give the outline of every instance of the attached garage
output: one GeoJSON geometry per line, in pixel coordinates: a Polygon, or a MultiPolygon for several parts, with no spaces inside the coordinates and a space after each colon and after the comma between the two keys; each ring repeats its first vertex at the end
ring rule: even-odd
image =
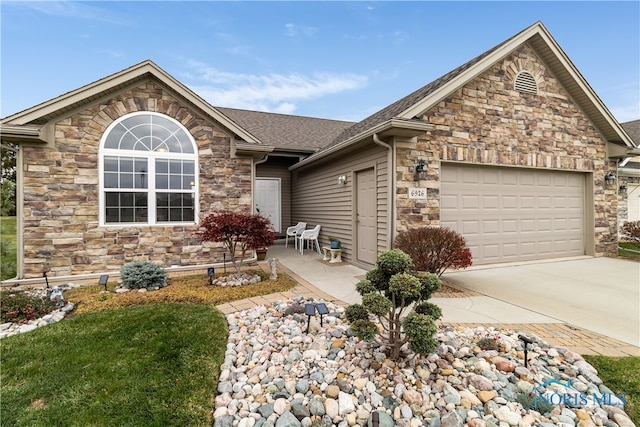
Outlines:
{"type": "Polygon", "coordinates": [[[501,167],[474,166],[444,163],[442,167],[441,196],[441,226],[452,228],[463,235],[472,251],[475,265],[585,255],[585,174],[581,173],[501,167]]]}

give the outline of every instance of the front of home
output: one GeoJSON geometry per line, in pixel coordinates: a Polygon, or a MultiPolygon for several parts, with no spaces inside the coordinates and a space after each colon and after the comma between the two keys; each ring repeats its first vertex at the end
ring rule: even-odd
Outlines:
{"type": "Polygon", "coordinates": [[[208,214],[225,210],[258,212],[270,218],[280,236],[297,221],[322,225],[320,240],[325,245],[330,235],[342,240],[343,259],[365,267],[372,265],[379,253],[392,247],[397,232],[413,227],[427,225],[452,227],[467,239],[477,265],[584,255],[615,255],[618,225],[618,185],[610,179],[618,174],[617,165],[636,153],[636,147],[540,22],[440,78],[358,123],[255,112],[211,106],[149,60],[2,120],[1,140],[18,144],[19,279],[38,278],[46,271],[57,278],[118,271],[123,264],[135,260],[150,260],[173,268],[198,268],[219,263],[227,256],[219,244],[203,243],[197,237],[199,220],[208,214]]]}

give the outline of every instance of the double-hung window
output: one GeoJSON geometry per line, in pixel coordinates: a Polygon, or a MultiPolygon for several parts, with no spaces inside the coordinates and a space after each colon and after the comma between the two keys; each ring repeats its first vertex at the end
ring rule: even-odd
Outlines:
{"type": "Polygon", "coordinates": [[[174,223],[195,223],[197,212],[197,153],[194,140],[187,130],[178,122],[171,118],[157,113],[145,112],[130,114],[113,123],[107,130],[102,140],[100,157],[101,209],[100,217],[102,224],[139,224],[156,225],[174,223]]]}

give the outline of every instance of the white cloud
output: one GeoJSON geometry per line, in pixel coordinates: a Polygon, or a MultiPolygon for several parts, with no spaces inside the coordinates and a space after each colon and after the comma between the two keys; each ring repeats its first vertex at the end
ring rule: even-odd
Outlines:
{"type": "Polygon", "coordinates": [[[290,37],[295,37],[301,34],[308,37],[312,37],[316,32],[318,28],[306,26],[301,26],[291,23],[285,24],[286,35],[290,37]]]}
{"type": "Polygon", "coordinates": [[[7,3],[7,5],[20,6],[25,7],[44,14],[55,16],[78,19],[108,22],[114,24],[123,24],[125,21],[122,16],[118,17],[111,14],[110,10],[100,7],[96,7],[87,2],[59,1],[41,1],[39,2],[15,2],[7,3]]]}
{"type": "Polygon", "coordinates": [[[350,74],[314,73],[313,75],[291,74],[270,74],[266,75],[244,74],[235,74],[219,70],[201,63],[192,61],[188,64],[191,68],[188,74],[192,82],[189,86],[197,93],[213,105],[220,106],[291,114],[297,109],[297,102],[321,98],[325,96],[358,89],[365,87],[369,81],[365,75],[350,74]]]}

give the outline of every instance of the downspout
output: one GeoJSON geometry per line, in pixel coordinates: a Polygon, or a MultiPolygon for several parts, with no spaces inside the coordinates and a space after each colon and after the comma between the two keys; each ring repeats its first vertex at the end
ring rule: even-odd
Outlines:
{"type": "Polygon", "coordinates": [[[255,191],[256,193],[255,183],[257,176],[257,165],[264,163],[268,160],[269,156],[267,153],[262,159],[256,160],[252,157],[251,180],[251,192],[252,196],[251,201],[252,205],[251,212],[253,213],[257,213],[256,208],[255,191]]]}
{"type": "Polygon", "coordinates": [[[395,231],[395,218],[396,200],[394,196],[394,192],[396,184],[395,164],[396,156],[395,150],[390,145],[379,138],[377,133],[373,133],[373,142],[387,149],[388,174],[390,175],[388,179],[388,207],[387,209],[388,213],[387,234],[388,238],[387,245],[387,249],[392,249],[393,238],[395,231]]]}
{"type": "Polygon", "coordinates": [[[16,243],[17,261],[16,270],[17,278],[24,278],[24,166],[23,151],[19,145],[16,155],[16,199],[17,239],[16,243]]]}

